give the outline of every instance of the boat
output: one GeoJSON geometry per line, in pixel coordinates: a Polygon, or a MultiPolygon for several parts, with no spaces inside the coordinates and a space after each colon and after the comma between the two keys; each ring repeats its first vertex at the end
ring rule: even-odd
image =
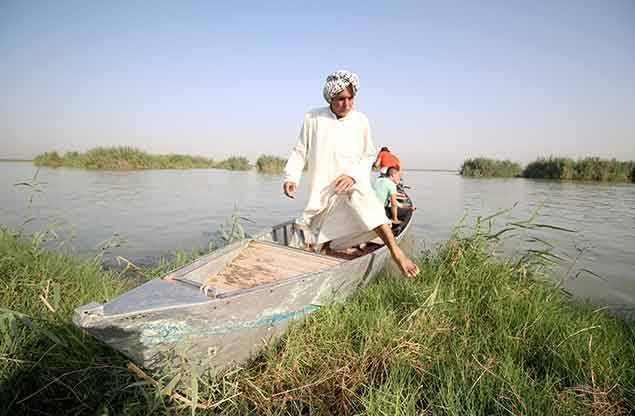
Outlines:
{"type": "MultiPolygon", "coordinates": [[[[135,363],[150,370],[156,370],[183,358],[200,372],[210,370],[218,373],[231,366],[239,365],[253,357],[267,343],[282,335],[290,322],[316,311],[325,303],[346,300],[359,289],[369,284],[391,257],[385,245],[370,243],[357,255],[326,255],[308,251],[296,246],[292,237],[296,230],[294,221],[288,221],[240,241],[235,242],[168,273],[164,276],[147,282],[103,304],[92,302],[75,309],[73,323],[99,340],[122,353],[135,363]],[[204,285],[212,290],[205,292],[201,290],[204,285]]],[[[398,243],[402,244],[412,225],[412,210],[400,225],[392,228],[398,243]]]]}

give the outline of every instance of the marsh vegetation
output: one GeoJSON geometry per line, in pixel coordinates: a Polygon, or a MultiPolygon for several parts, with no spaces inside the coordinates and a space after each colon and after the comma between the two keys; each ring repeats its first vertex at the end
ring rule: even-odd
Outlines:
{"type": "Polygon", "coordinates": [[[529,178],[539,178],[573,180],[611,181],[618,182],[624,182],[635,181],[635,161],[619,161],[615,159],[602,159],[594,157],[585,158],[577,161],[569,158],[551,157],[549,158],[541,158],[533,162],[529,163],[523,172],[523,176],[529,178]]]}
{"type": "Polygon", "coordinates": [[[57,152],[47,152],[38,156],[33,160],[36,166],[81,168],[86,169],[111,170],[156,169],[180,169],[213,168],[232,170],[249,170],[251,166],[245,157],[233,156],[218,162],[206,157],[176,154],[152,155],[133,147],[123,146],[116,147],[98,147],[83,153],[75,152],[67,152],[61,155],[57,152]]]}
{"type": "Polygon", "coordinates": [[[475,177],[515,177],[521,175],[522,169],[519,164],[506,160],[498,160],[481,157],[465,160],[460,169],[460,174],[464,176],[475,177]]]}
{"type": "Polygon", "coordinates": [[[261,155],[257,160],[255,165],[258,172],[270,174],[278,174],[282,173],[286,164],[287,160],[283,158],[275,156],[269,155],[261,155]]]}
{"type": "Polygon", "coordinates": [[[249,161],[246,157],[238,156],[232,156],[228,158],[215,164],[214,168],[229,170],[242,171],[251,170],[252,166],[249,161]]]}
{"type": "MultiPolygon", "coordinates": [[[[539,256],[530,255],[520,258],[492,258],[492,235],[478,231],[466,237],[456,234],[435,253],[418,258],[423,273],[415,281],[394,277],[388,270],[346,304],[325,305],[318,312],[292,325],[284,339],[267,346],[252,362],[215,377],[197,372],[186,364],[141,380],[127,371],[127,359],[76,329],[70,322],[73,309],[92,300],[103,302],[134,286],[123,272],[102,269],[98,257],[88,260],[40,249],[46,234],[27,236],[2,228],[0,232],[0,273],[3,277],[0,289],[0,361],[3,411],[9,414],[192,414],[327,414],[627,414],[635,412],[635,325],[571,299],[545,278],[548,270],[539,256]]],[[[179,253],[171,263],[164,262],[151,269],[132,268],[137,280],[151,279],[203,253],[179,253]]]]}
{"type": "Polygon", "coordinates": [[[604,159],[593,157],[576,160],[564,157],[550,157],[546,158],[540,158],[530,163],[523,169],[516,163],[505,160],[499,160],[484,158],[467,159],[461,167],[460,174],[469,177],[520,177],[540,179],[579,180],[614,182],[635,182],[635,161],[619,161],[615,159],[604,159]]]}

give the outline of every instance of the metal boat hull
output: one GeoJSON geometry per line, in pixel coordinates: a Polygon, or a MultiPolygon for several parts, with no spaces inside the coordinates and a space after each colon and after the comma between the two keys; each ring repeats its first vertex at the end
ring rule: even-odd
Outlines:
{"type": "MultiPolygon", "coordinates": [[[[241,363],[252,357],[267,343],[284,333],[290,322],[315,311],[326,302],[345,300],[371,281],[385,265],[390,255],[385,246],[366,255],[337,264],[322,271],[306,274],[254,287],[221,293],[211,297],[205,296],[196,285],[164,278],[150,281],[105,304],[93,303],[77,308],[73,319],[75,324],[106,344],[118,350],[143,367],[154,369],[167,365],[178,365],[179,361],[185,361],[201,370],[221,371],[228,366],[241,363]]],[[[249,243],[241,240],[170,273],[169,276],[195,276],[197,271],[222,268],[249,243]]],[[[256,236],[255,240],[287,242],[289,222],[256,236]]],[[[402,241],[412,223],[410,218],[397,239],[402,241]]]]}

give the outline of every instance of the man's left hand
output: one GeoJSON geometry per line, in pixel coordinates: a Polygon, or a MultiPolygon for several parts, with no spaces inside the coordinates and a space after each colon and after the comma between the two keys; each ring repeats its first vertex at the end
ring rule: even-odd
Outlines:
{"type": "Polygon", "coordinates": [[[336,193],[341,193],[349,191],[355,183],[355,181],[351,176],[345,175],[340,175],[334,182],[334,184],[336,193]]]}

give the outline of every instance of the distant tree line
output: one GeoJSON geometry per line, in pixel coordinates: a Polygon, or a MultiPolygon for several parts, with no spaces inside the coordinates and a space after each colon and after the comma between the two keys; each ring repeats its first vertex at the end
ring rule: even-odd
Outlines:
{"type": "Polygon", "coordinates": [[[460,170],[460,175],[472,177],[518,177],[552,179],[573,180],[609,181],[622,182],[635,182],[635,161],[619,161],[615,159],[603,159],[596,157],[589,157],[577,160],[564,157],[558,157],[540,158],[528,164],[524,169],[517,163],[506,160],[499,160],[480,157],[465,160],[460,170]]]}
{"type": "MultiPolygon", "coordinates": [[[[66,167],[101,170],[169,169],[181,169],[212,168],[243,171],[249,170],[253,167],[247,158],[240,156],[232,156],[224,160],[218,161],[206,157],[177,154],[153,155],[133,147],[125,146],[117,146],[115,147],[98,147],[82,153],[72,151],[61,154],[55,151],[40,154],[34,160],[34,164],[38,166],[57,167],[66,167]]],[[[255,167],[259,172],[277,174],[282,172],[286,163],[286,159],[268,155],[263,155],[258,158],[255,167]]]]}

